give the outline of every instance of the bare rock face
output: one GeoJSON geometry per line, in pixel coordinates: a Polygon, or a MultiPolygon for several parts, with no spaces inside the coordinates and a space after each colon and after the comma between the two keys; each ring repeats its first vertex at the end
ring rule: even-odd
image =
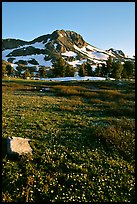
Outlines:
{"type": "Polygon", "coordinates": [[[32,148],[31,148],[29,143],[30,139],[23,138],[19,137],[9,137],[7,140],[7,152],[10,154],[16,154],[20,155],[28,153],[32,154],[32,148]]]}

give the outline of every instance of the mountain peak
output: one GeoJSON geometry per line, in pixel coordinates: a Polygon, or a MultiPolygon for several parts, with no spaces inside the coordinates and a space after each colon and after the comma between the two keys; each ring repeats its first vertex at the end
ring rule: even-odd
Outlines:
{"type": "Polygon", "coordinates": [[[76,67],[77,66],[87,61],[93,66],[99,64],[106,63],[106,61],[110,55],[114,58],[118,58],[122,61],[126,59],[125,54],[120,50],[118,50],[111,48],[108,50],[102,50],[91,45],[85,41],[81,35],[73,31],[60,29],[62,30],[56,30],[50,34],[44,35],[41,36],[36,38],[31,41],[25,41],[17,39],[3,39],[2,42],[3,51],[2,54],[3,55],[2,59],[3,59],[14,64],[18,64],[23,63],[30,66],[36,65],[41,66],[52,66],[52,62],[56,61],[59,58],[64,58],[65,61],[70,64],[76,67]]]}

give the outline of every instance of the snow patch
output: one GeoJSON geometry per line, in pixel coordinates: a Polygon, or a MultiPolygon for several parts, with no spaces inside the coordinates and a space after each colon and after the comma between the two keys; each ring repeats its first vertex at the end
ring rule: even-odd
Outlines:
{"type": "MultiPolygon", "coordinates": [[[[51,81],[71,81],[75,80],[78,81],[93,80],[106,80],[106,78],[104,77],[95,77],[85,76],[83,77],[77,76],[73,77],[67,77],[53,78],[40,78],[40,80],[51,81]]],[[[110,78],[110,80],[114,80],[116,79],[110,78]]],[[[39,79],[36,77],[34,77],[34,79],[39,79]]]]}
{"type": "Polygon", "coordinates": [[[108,59],[108,55],[102,53],[96,52],[91,53],[97,58],[100,59],[107,60],[108,59]]]}
{"type": "Polygon", "coordinates": [[[11,63],[11,66],[15,69],[13,70],[17,71],[16,67],[19,65],[11,63]]]}
{"type": "Polygon", "coordinates": [[[101,52],[105,52],[97,48],[95,48],[89,45],[85,46],[81,48],[79,48],[75,45],[74,44],[74,48],[82,53],[87,55],[89,59],[96,59],[107,60],[108,58],[108,54],[100,53],[101,52]],[[91,51],[86,51],[88,50],[85,48],[89,48],[87,49],[91,51]]]}
{"type": "Polygon", "coordinates": [[[71,51],[66,51],[65,53],[61,53],[61,55],[68,56],[69,57],[73,57],[71,56],[76,57],[77,55],[77,54],[71,51]]]}
{"type": "Polygon", "coordinates": [[[43,41],[41,42],[36,42],[32,44],[28,44],[26,45],[20,46],[17,48],[15,49],[21,49],[22,48],[26,49],[27,47],[31,46],[37,49],[44,49],[45,48],[45,44],[47,44],[50,40],[50,39],[49,37],[46,43],[43,43],[43,41]]]}
{"type": "Polygon", "coordinates": [[[23,74],[24,74],[26,70],[24,70],[20,72],[22,73],[23,74]]]}
{"type": "Polygon", "coordinates": [[[80,65],[84,63],[85,62],[87,62],[87,59],[83,59],[85,60],[75,60],[71,62],[68,61],[68,64],[72,65],[73,67],[77,67],[75,66],[80,65]]]}
{"type": "Polygon", "coordinates": [[[30,45],[33,46],[35,48],[41,49],[45,48],[45,45],[41,42],[36,42],[33,44],[30,45]]]}
{"type": "MultiPolygon", "coordinates": [[[[37,55],[32,54],[34,55],[21,56],[17,56],[16,59],[13,60],[13,62],[14,64],[18,62],[19,60],[23,60],[28,61],[34,59],[40,64],[38,65],[45,66],[52,66],[52,64],[51,60],[47,61],[44,60],[45,55],[41,54],[35,54],[37,55]]],[[[31,63],[30,65],[32,66],[31,63]]]]}
{"type": "Polygon", "coordinates": [[[21,48],[25,49],[30,46],[31,46],[37,49],[41,49],[45,48],[45,46],[42,42],[44,41],[40,42],[36,42],[32,44],[22,45],[24,46],[20,46],[16,49],[23,49],[21,48]]]}
{"type": "Polygon", "coordinates": [[[2,59],[8,61],[6,60],[10,57],[5,57],[10,53],[15,49],[17,49],[15,48],[13,49],[7,49],[3,51],[2,52],[2,59]]]}
{"type": "Polygon", "coordinates": [[[93,71],[96,71],[94,70],[98,67],[95,65],[91,65],[93,71]]]}
{"type": "Polygon", "coordinates": [[[96,51],[95,47],[91,46],[92,45],[88,45],[85,47],[91,51],[96,51]]]}
{"type": "Polygon", "coordinates": [[[54,48],[57,49],[58,44],[56,43],[54,43],[54,48]]]}
{"type": "Polygon", "coordinates": [[[49,43],[51,40],[52,39],[48,38],[46,43],[45,44],[49,43]]]}

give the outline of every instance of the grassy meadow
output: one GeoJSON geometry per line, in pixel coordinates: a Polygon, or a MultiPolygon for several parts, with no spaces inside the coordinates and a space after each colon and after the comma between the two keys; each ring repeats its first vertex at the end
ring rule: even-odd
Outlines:
{"type": "Polygon", "coordinates": [[[52,82],[14,79],[12,80],[3,80],[2,83],[2,201],[5,202],[66,202],[70,201],[87,202],[131,202],[135,201],[135,82],[131,81],[96,81],[74,82],[52,82]],[[14,158],[6,154],[6,138],[10,136],[21,137],[31,139],[30,145],[33,149],[33,155],[24,155],[14,158]]]}

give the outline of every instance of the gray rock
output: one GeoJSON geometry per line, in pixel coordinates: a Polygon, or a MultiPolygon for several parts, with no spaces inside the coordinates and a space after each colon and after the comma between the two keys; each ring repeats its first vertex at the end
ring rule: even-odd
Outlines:
{"type": "Polygon", "coordinates": [[[20,155],[28,153],[32,154],[32,148],[31,148],[29,143],[30,139],[23,138],[19,137],[8,137],[7,142],[7,150],[8,154],[16,154],[20,155]]]}

